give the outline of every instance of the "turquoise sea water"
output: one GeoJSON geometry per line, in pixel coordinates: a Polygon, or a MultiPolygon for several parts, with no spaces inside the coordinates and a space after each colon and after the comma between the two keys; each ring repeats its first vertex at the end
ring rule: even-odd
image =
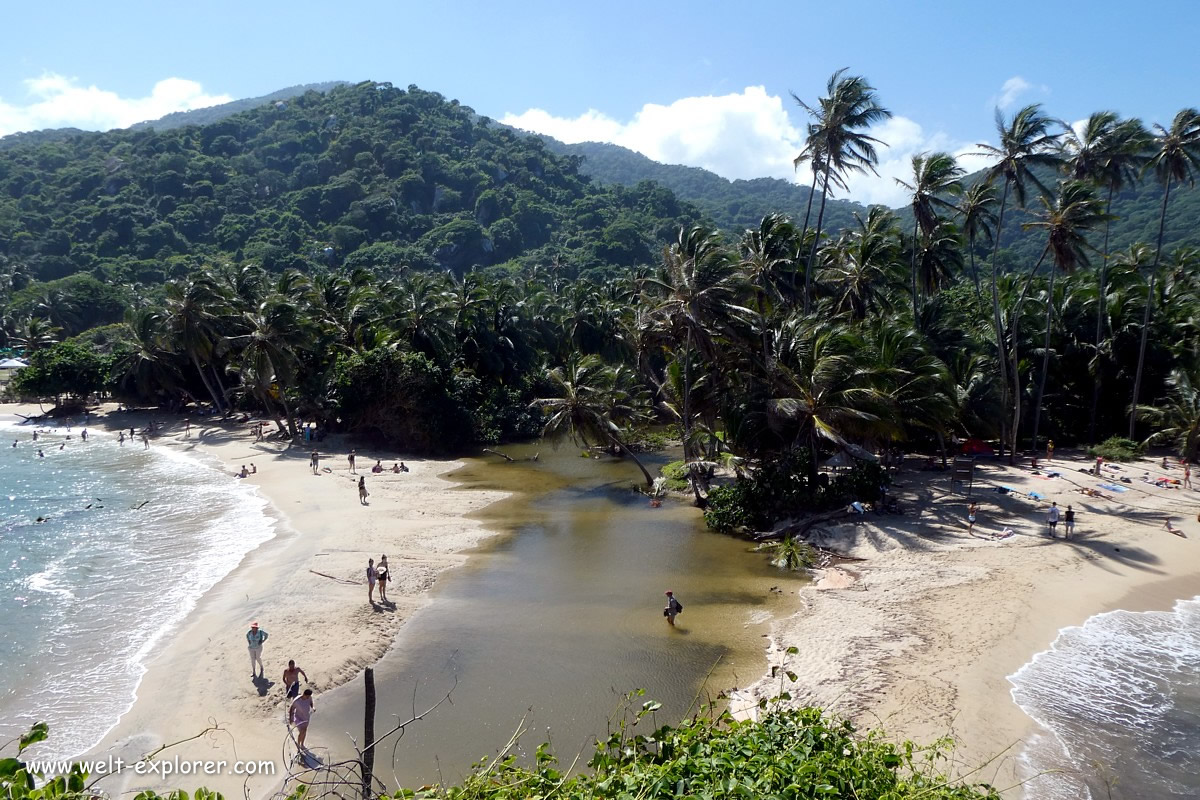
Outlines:
{"type": "Polygon", "coordinates": [[[48,721],[52,732],[46,756],[72,757],[94,746],[132,702],[147,659],[194,606],[201,595],[237,565],[246,553],[273,535],[273,521],[265,513],[266,501],[254,489],[201,459],[158,445],[145,450],[139,441],[118,445],[117,436],[89,429],[89,441],[81,441],[79,428],[58,427],[32,441],[33,427],[0,420],[0,742],[10,739],[37,721],[48,721]]]}
{"type": "Polygon", "coordinates": [[[1024,752],[1030,774],[1044,774],[1028,783],[1027,797],[1048,800],[1162,800],[1200,797],[1200,598],[1178,602],[1170,612],[1115,611],[1091,617],[1084,625],[1063,629],[1049,650],[1041,653],[1010,678],[1014,700],[1045,730],[1024,752]]]}

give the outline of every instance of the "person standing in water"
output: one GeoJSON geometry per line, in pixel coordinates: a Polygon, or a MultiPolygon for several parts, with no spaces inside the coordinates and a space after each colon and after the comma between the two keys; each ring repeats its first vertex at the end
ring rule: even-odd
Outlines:
{"type": "Polygon", "coordinates": [[[252,678],[262,677],[264,668],[261,657],[263,645],[269,636],[268,632],[260,628],[258,622],[252,622],[249,630],[246,634],[252,670],[252,678]],[[255,670],[256,664],[258,669],[257,674],[255,670]]]}
{"type": "Polygon", "coordinates": [[[682,604],[676,599],[671,590],[667,590],[665,594],[667,598],[667,603],[663,613],[667,619],[669,624],[673,627],[675,626],[675,617],[682,612],[683,608],[682,604]]]}

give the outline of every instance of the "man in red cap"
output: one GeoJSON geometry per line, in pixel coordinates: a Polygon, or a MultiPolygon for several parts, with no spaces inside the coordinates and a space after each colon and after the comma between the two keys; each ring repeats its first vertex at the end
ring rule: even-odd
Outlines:
{"type": "Polygon", "coordinates": [[[682,612],[683,608],[682,604],[675,598],[672,591],[669,590],[665,592],[667,599],[667,604],[663,612],[668,621],[671,626],[675,626],[675,619],[676,615],[682,612]]]}
{"type": "Polygon", "coordinates": [[[246,634],[248,645],[252,671],[252,678],[263,676],[263,663],[261,658],[262,646],[268,638],[268,634],[264,629],[260,629],[258,622],[256,621],[251,623],[250,629],[246,634]],[[255,670],[256,663],[258,668],[257,674],[255,670]]]}

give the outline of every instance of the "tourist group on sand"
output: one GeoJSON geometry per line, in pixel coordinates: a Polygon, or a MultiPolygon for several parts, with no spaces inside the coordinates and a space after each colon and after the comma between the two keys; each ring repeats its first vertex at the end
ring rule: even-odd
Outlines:
{"type": "MultiPolygon", "coordinates": [[[[300,681],[310,682],[307,673],[290,658],[283,673],[282,682],[285,693],[285,700],[292,700],[286,711],[286,722],[290,731],[294,732],[297,745],[300,751],[304,751],[308,726],[315,711],[314,694],[312,688],[306,688],[301,694],[300,681]]],[[[251,623],[245,637],[247,642],[251,667],[251,680],[261,680],[266,676],[262,657],[263,647],[270,634],[255,621],[251,623]]]]}

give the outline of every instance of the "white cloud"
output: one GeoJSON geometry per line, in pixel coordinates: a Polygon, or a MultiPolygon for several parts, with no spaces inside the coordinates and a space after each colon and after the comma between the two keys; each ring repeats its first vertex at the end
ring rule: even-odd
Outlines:
{"type": "Polygon", "coordinates": [[[541,109],[532,109],[520,114],[507,113],[501,120],[505,124],[548,135],[569,143],[596,141],[613,143],[632,149],[660,162],[702,167],[730,179],[770,176],[791,179],[794,174],[792,161],[802,147],[803,135],[791,122],[780,97],[768,94],[763,86],[752,86],[734,94],[683,98],[668,105],[647,104],[627,122],[620,122],[593,108],[575,118],[556,117],[541,109]]]}
{"type": "MultiPolygon", "coordinates": [[[[803,145],[803,134],[791,121],[779,96],[768,95],[763,87],[747,87],[743,92],[726,95],[682,98],[668,105],[647,104],[626,123],[593,109],[573,118],[558,117],[538,108],[519,114],[505,114],[503,123],[551,136],[565,142],[602,141],[627,147],[663,163],[703,167],[727,178],[775,177],[808,184],[812,174],[803,166],[798,174],[791,163],[803,145]]],[[[886,144],[879,147],[878,176],[870,173],[848,176],[849,198],[865,204],[879,203],[894,207],[907,203],[905,192],[894,180],[911,178],[911,157],[925,151],[945,151],[954,154],[969,173],[987,165],[987,159],[972,155],[978,149],[975,142],[957,141],[941,132],[927,133],[917,121],[903,117],[894,117],[871,130],[871,134],[886,144]]]]}
{"type": "Polygon", "coordinates": [[[0,135],[46,128],[71,127],[93,130],[106,130],[125,127],[140,121],[156,119],[170,113],[215,105],[232,101],[231,96],[206,94],[199,82],[173,77],[158,81],[146,97],[122,97],[114,92],[79,84],[77,79],[46,72],[41,77],[25,80],[29,101],[24,104],[11,103],[0,97],[0,135]]]}
{"type": "Polygon", "coordinates": [[[1022,96],[1033,90],[1040,94],[1045,95],[1050,94],[1050,87],[1044,84],[1035,85],[1018,75],[1007,79],[1001,87],[999,94],[993,97],[990,104],[1004,111],[1013,107],[1022,96]]]}

